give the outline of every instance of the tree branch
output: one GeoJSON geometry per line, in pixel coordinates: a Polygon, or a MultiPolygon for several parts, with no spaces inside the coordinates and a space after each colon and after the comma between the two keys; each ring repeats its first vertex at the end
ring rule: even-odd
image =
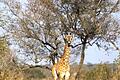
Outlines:
{"type": "Polygon", "coordinates": [[[120,51],[120,48],[116,46],[116,44],[112,41],[110,39],[110,43],[114,46],[116,50],[120,51]]]}
{"type": "Polygon", "coordinates": [[[120,0],[118,0],[115,5],[114,5],[109,13],[109,14],[113,12],[120,2],[120,0]]]}
{"type": "Polygon", "coordinates": [[[80,44],[74,45],[76,46],[70,45],[73,49],[74,48],[82,44],[81,42],[80,44]]]}
{"type": "Polygon", "coordinates": [[[101,37],[97,37],[99,38],[96,38],[94,42],[90,44],[92,45],[101,37]]]}

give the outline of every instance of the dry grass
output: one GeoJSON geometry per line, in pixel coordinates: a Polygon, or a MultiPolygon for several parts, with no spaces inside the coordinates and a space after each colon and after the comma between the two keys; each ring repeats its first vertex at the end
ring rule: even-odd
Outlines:
{"type": "MultiPolygon", "coordinates": [[[[80,75],[81,79],[82,80],[120,80],[120,69],[118,69],[116,65],[110,64],[96,64],[98,65],[91,66],[87,67],[89,66],[84,66],[81,72],[81,77],[80,75]]],[[[72,66],[71,69],[71,75],[69,80],[75,80],[75,76],[77,71],[78,71],[78,66],[72,66]]],[[[53,80],[52,77],[48,77],[50,78],[42,79],[40,80],[53,80]]]]}
{"type": "MultiPolygon", "coordinates": [[[[12,64],[10,65],[9,63],[9,66],[3,68],[0,72],[0,80],[53,80],[52,76],[50,71],[48,70],[37,68],[31,68],[24,70],[19,69],[19,68],[12,64]]],[[[100,65],[95,65],[95,66],[90,68],[85,66],[84,67],[82,70],[81,75],[81,80],[120,80],[120,70],[119,72],[120,68],[118,71],[118,68],[115,68],[113,71],[113,69],[110,65],[104,64],[98,64],[100,65]]],[[[78,66],[72,66],[71,69],[71,73],[70,80],[75,80],[75,76],[78,69],[78,66]]]]}
{"type": "Polygon", "coordinates": [[[10,55],[6,55],[6,56],[2,58],[5,60],[1,60],[0,65],[1,63],[0,68],[0,80],[23,80],[23,74],[19,67],[17,66],[15,65],[17,64],[12,63],[10,59],[10,55]]]}

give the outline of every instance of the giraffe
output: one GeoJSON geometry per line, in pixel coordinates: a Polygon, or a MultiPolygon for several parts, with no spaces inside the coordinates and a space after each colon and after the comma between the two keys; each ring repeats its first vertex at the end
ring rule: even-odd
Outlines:
{"type": "Polygon", "coordinates": [[[59,61],[57,62],[59,63],[54,64],[52,68],[52,74],[54,78],[54,80],[57,80],[58,78],[58,74],[60,79],[60,80],[64,80],[62,79],[65,78],[65,80],[68,80],[70,75],[70,67],[69,62],[70,50],[70,46],[72,39],[72,35],[71,34],[67,34],[66,36],[65,34],[64,40],[65,38],[64,52],[59,61]]]}

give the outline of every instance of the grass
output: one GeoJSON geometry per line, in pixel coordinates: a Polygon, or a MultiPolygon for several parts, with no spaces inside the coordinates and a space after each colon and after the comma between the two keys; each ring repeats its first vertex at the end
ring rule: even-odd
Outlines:
{"type": "MultiPolygon", "coordinates": [[[[37,68],[30,68],[23,70],[22,70],[17,67],[13,65],[9,65],[9,68],[7,68],[7,67],[2,70],[0,70],[0,80],[53,80],[51,73],[51,71],[45,69],[37,68]]],[[[120,71],[118,70],[116,65],[104,64],[96,64],[98,65],[88,66],[83,66],[82,70],[81,73],[82,71],[80,78],[81,76],[81,80],[120,80],[120,71]]],[[[72,65],[71,68],[71,73],[70,80],[75,80],[76,71],[78,70],[78,66],[76,65],[72,65]]]]}

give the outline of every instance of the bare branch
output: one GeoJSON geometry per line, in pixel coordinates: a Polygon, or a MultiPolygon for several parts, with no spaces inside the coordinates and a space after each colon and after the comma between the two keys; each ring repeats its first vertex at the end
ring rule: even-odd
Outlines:
{"type": "Polygon", "coordinates": [[[115,47],[116,51],[117,49],[120,53],[120,48],[116,46],[116,44],[112,41],[110,39],[110,43],[115,47]]]}
{"type": "Polygon", "coordinates": [[[82,45],[82,43],[76,45],[75,46],[71,45],[70,45],[72,48],[79,47],[77,46],[82,45]]]}
{"type": "Polygon", "coordinates": [[[113,12],[117,7],[120,2],[120,0],[118,0],[115,5],[114,5],[109,13],[109,14],[113,12]]]}

